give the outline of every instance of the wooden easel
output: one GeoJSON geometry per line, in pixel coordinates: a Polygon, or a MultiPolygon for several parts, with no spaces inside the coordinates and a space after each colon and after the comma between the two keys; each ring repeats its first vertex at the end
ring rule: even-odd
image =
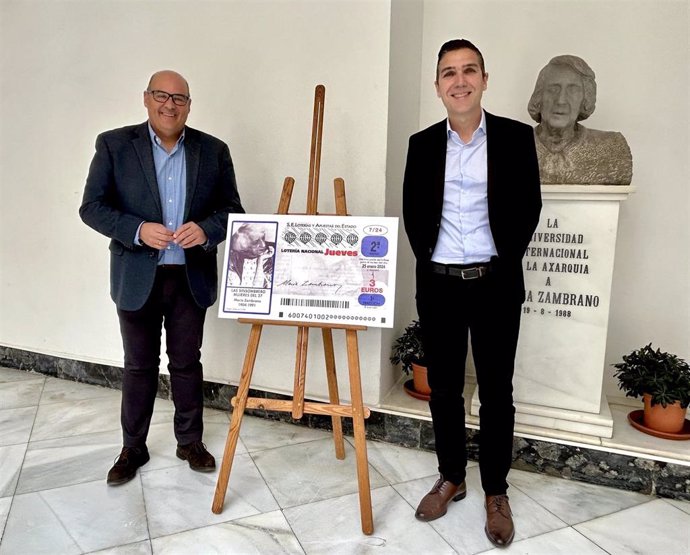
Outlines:
{"type": "MultiPolygon", "coordinates": [[[[293,418],[300,419],[304,413],[331,415],[336,458],[343,460],[345,456],[341,417],[351,417],[353,422],[362,532],[368,535],[373,533],[373,520],[364,421],[370,414],[369,409],[363,406],[357,332],[366,330],[367,326],[247,319],[238,319],[241,324],[252,324],[237,394],[231,401],[233,412],[217,483],[212,508],[217,515],[222,511],[244,411],[248,408],[291,412],[293,418]],[[292,401],[248,397],[249,390],[263,325],[296,326],[297,330],[296,358],[292,401]],[[330,403],[305,402],[305,383],[309,328],[321,328],[330,403]],[[342,405],[339,399],[332,334],[333,329],[345,329],[351,397],[352,405],[342,405]]],[[[315,93],[307,203],[307,215],[317,215],[318,192],[325,92],[324,85],[317,85],[315,93]]],[[[347,216],[344,180],[338,177],[334,180],[336,215],[347,216]]],[[[285,177],[277,214],[288,214],[294,183],[293,177],[285,177]]]]}

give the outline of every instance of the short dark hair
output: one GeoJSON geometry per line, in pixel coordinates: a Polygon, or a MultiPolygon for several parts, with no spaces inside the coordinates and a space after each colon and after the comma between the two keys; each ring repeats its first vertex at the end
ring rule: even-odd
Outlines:
{"type": "Polygon", "coordinates": [[[477,54],[479,59],[482,75],[485,75],[485,65],[483,56],[481,52],[473,43],[466,39],[454,39],[449,41],[448,41],[442,45],[439,51],[437,59],[436,74],[436,79],[438,82],[439,66],[442,57],[449,52],[462,49],[467,49],[471,50],[477,54]]]}

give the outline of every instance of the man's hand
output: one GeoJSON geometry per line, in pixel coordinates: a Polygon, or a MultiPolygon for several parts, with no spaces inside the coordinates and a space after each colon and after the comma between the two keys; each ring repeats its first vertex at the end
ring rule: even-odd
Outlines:
{"type": "Polygon", "coordinates": [[[207,236],[203,229],[199,225],[194,222],[187,222],[178,228],[173,235],[173,239],[175,243],[185,249],[199,245],[204,245],[207,241],[207,236]]]}
{"type": "Polygon", "coordinates": [[[161,224],[152,222],[146,222],[141,225],[139,233],[139,237],[142,242],[150,247],[160,250],[164,249],[169,245],[167,244],[174,239],[174,233],[161,224]]]}

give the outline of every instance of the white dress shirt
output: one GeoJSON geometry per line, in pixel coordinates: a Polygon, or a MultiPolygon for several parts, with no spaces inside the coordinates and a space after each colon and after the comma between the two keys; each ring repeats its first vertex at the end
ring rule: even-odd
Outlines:
{"type": "Polygon", "coordinates": [[[486,124],[483,110],[480,124],[468,143],[464,143],[447,121],[447,133],[448,133],[442,215],[438,239],[431,260],[438,263],[449,264],[470,264],[488,261],[497,254],[489,223],[487,192],[487,169],[486,124]]]}

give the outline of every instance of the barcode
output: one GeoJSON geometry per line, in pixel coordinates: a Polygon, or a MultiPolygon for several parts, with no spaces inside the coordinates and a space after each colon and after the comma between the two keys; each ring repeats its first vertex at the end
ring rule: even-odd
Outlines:
{"type": "Polygon", "coordinates": [[[284,306],[314,307],[327,308],[341,308],[345,309],[349,308],[349,301],[332,300],[312,299],[288,298],[281,298],[280,304],[284,306]]]}

